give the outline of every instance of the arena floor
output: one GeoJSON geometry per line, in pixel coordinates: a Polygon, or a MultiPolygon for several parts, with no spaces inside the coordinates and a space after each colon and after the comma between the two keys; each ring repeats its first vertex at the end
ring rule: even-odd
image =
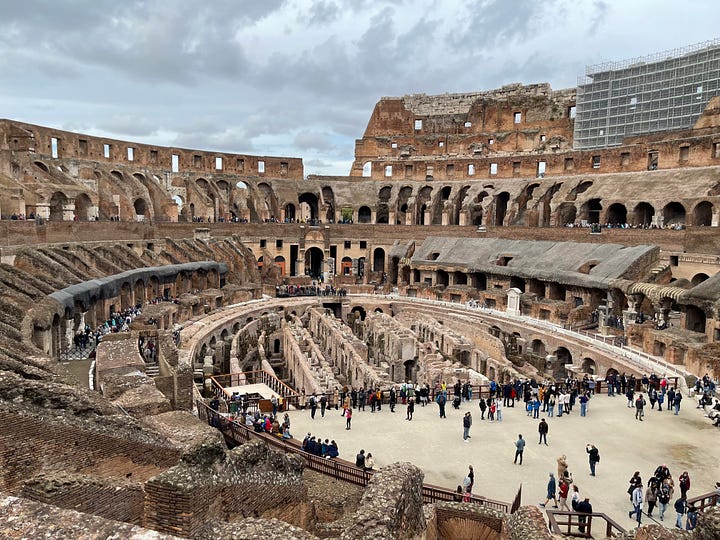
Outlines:
{"type": "MultiPolygon", "coordinates": [[[[670,411],[648,410],[643,423],[634,419],[634,409],[626,408],[627,400],[621,396],[598,395],[590,401],[588,415],[582,419],[577,405],[569,416],[549,419],[548,446],[538,445],[538,421],[527,417],[522,405],[504,409],[502,423],[481,421],[478,401],[464,402],[458,411],[447,405],[447,419],[439,419],[438,405],[416,406],[413,421],[406,421],[406,407],[399,404],[394,414],[385,405],[381,412],[354,411],[351,431],[345,430],[345,419],[333,407],[322,419],[319,408],[315,420],[310,419],[310,410],[290,412],[291,431],[296,438],[302,439],[306,433],[336,441],[342,458],[353,461],[360,448],[373,454],[377,468],[396,461],[410,461],[425,471],[425,482],[453,489],[461,482],[471,463],[475,471],[475,494],[511,502],[521,483],[523,488],[522,505],[537,504],[544,500],[549,471],[557,474],[556,458],[566,453],[569,467],[582,496],[589,497],[594,511],[606,513],[628,530],[637,524],[627,516],[631,506],[627,493],[628,481],[635,470],[639,470],[645,483],[659,464],[666,464],[675,480],[686,469],[691,477],[690,497],[713,491],[715,482],[720,480],[720,433],[696,406],[696,400],[685,398],[679,416],[670,411]],[[596,476],[591,478],[585,447],[590,441],[597,446],[601,457],[596,476]],[[523,466],[513,464],[515,442],[520,432],[527,441],[523,466]],[[462,417],[469,409],[472,413],[471,439],[466,444],[462,438],[462,417]]],[[[663,524],[672,527],[676,515],[669,504],[663,524]]],[[[643,517],[643,523],[652,523],[649,518],[643,517]]]]}

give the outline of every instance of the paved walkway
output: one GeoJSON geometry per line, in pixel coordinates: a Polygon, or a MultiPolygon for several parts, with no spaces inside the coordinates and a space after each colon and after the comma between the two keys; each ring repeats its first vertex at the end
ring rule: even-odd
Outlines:
{"type": "MultiPolygon", "coordinates": [[[[360,448],[372,453],[378,467],[397,461],[410,461],[425,471],[425,482],[453,489],[461,482],[471,463],[475,470],[475,494],[510,502],[522,482],[524,506],[543,502],[549,472],[557,473],[557,457],[564,454],[582,495],[589,497],[595,511],[604,512],[628,530],[636,524],[626,514],[631,508],[626,490],[633,471],[639,470],[645,483],[658,465],[666,463],[675,479],[686,469],[691,475],[691,496],[713,491],[715,482],[720,480],[720,430],[713,427],[692,399],[685,399],[679,417],[668,411],[647,410],[645,422],[635,421],[633,409],[626,408],[626,398],[599,395],[591,400],[587,417],[581,419],[577,405],[570,416],[547,419],[549,425],[548,446],[538,445],[537,421],[527,417],[521,405],[503,410],[503,423],[481,421],[478,401],[464,402],[458,411],[447,405],[447,419],[440,419],[437,405],[416,406],[413,421],[406,421],[405,407],[399,404],[394,415],[385,405],[380,413],[354,411],[351,431],[345,430],[345,419],[333,408],[322,419],[319,408],[315,420],[311,420],[309,410],[290,412],[292,432],[300,440],[307,433],[337,441],[342,458],[353,461],[360,448]],[[585,445],[590,442],[598,447],[601,458],[596,477],[590,477],[585,445]],[[512,464],[518,432],[528,441],[522,466],[512,464]],[[466,444],[462,438],[462,417],[467,410],[472,411],[471,439],[466,444]]],[[[674,513],[669,505],[664,522],[666,526],[674,526],[674,513]]]]}

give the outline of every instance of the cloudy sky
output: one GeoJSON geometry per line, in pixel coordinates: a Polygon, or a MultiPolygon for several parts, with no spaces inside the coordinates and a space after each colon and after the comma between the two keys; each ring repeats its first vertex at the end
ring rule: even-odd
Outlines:
{"type": "Polygon", "coordinates": [[[355,139],[361,138],[373,107],[380,97],[419,93],[469,92],[490,89],[514,82],[550,82],[554,88],[573,87],[587,64],[626,59],[719,37],[720,3],[716,0],[683,2],[664,0],[287,0],[0,0],[0,116],[75,131],[153,144],[266,155],[303,157],[306,174],[349,174],[355,139]]]}

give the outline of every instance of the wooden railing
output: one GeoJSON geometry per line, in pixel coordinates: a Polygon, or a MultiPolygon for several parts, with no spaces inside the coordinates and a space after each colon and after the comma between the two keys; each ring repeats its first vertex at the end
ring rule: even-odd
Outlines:
{"type": "Polygon", "coordinates": [[[262,370],[252,371],[219,375],[210,377],[214,388],[222,394],[227,400],[230,396],[226,389],[227,387],[238,386],[245,384],[264,384],[269,387],[272,391],[286,399],[297,399],[298,393],[274,375],[262,370]]]}
{"type": "Polygon", "coordinates": [[[720,495],[718,495],[718,491],[711,492],[691,498],[687,499],[687,506],[693,505],[699,512],[705,511],[703,510],[708,507],[713,506],[720,504],[720,495]]]}
{"type": "MultiPolygon", "coordinates": [[[[364,487],[367,486],[374,473],[358,467],[352,463],[340,458],[327,459],[303,451],[298,441],[294,439],[284,440],[279,437],[263,432],[256,432],[248,427],[237,422],[231,420],[209,407],[203,400],[197,400],[197,408],[200,419],[221,431],[227,440],[239,445],[254,439],[260,440],[267,445],[284,452],[290,452],[302,457],[308,469],[330,476],[336,479],[364,487]]],[[[475,495],[471,496],[471,502],[504,512],[512,513],[520,507],[521,493],[521,487],[512,504],[475,495]]],[[[422,495],[425,503],[456,500],[457,492],[448,489],[428,484],[423,484],[422,495]]]]}
{"type": "Polygon", "coordinates": [[[549,526],[552,533],[581,538],[596,538],[593,534],[593,526],[597,534],[601,534],[604,528],[604,538],[612,538],[620,535],[626,532],[621,526],[605,514],[601,513],[583,513],[554,510],[546,510],[549,520],[549,526]]]}

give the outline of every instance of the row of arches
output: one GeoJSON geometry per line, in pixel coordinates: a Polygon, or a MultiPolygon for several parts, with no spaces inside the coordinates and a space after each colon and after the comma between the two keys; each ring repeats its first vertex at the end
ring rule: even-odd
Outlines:
{"type": "Polygon", "coordinates": [[[585,203],[578,209],[573,202],[565,202],[559,205],[557,209],[558,225],[565,225],[574,223],[579,220],[585,220],[589,223],[605,223],[613,225],[649,226],[653,224],[667,226],[676,226],[690,224],[697,226],[712,226],[714,206],[710,201],[700,201],[692,209],[691,213],[692,221],[688,223],[688,213],[682,203],[675,201],[667,203],[659,212],[656,218],[656,208],[648,202],[641,202],[634,206],[630,212],[624,203],[613,203],[604,209],[601,199],[595,198],[585,203]]]}

